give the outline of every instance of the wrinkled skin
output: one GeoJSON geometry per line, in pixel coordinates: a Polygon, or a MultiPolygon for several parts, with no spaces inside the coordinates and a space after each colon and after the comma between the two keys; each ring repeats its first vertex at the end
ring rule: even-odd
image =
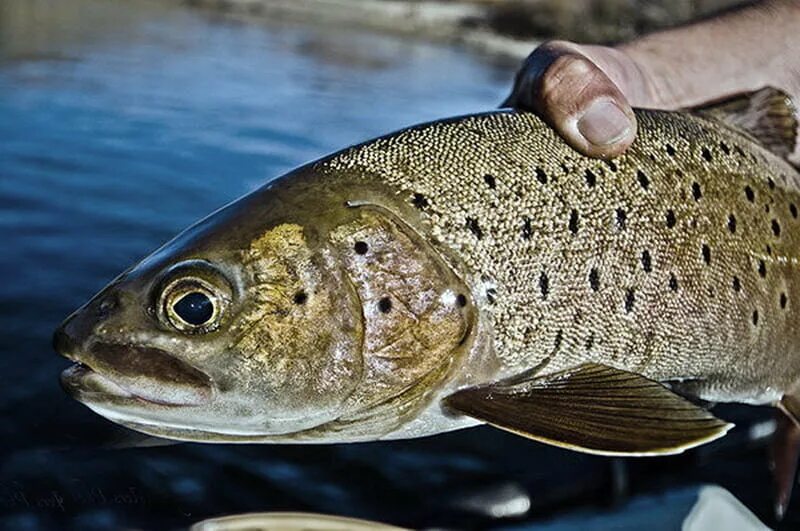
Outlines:
{"type": "MultiPolygon", "coordinates": [[[[474,345],[476,325],[467,290],[436,250],[422,241],[413,228],[382,204],[380,191],[349,187],[346,197],[318,182],[311,169],[302,169],[245,197],[201,221],[127,271],[66,320],[54,337],[55,348],[77,364],[63,373],[62,384],[74,397],[110,420],[152,435],[175,439],[224,442],[275,441],[331,442],[373,439],[391,435],[426,408],[435,408],[436,393],[452,375],[454,366],[474,345]],[[177,302],[188,293],[210,303],[199,325],[183,321],[177,302]]],[[[436,426],[414,427],[415,431],[442,431],[465,423],[437,416],[436,426]]]]}

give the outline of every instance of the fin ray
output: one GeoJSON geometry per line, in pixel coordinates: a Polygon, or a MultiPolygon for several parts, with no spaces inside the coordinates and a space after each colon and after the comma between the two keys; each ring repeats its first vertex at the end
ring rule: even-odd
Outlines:
{"type": "Polygon", "coordinates": [[[700,115],[714,118],[739,131],[743,131],[753,137],[761,144],[774,153],[785,158],[794,152],[797,139],[798,127],[794,104],[789,96],[781,90],[769,87],[736,96],[731,98],[699,108],[693,109],[700,115]]]}
{"type": "Polygon", "coordinates": [[[594,363],[585,363],[575,368],[543,376],[532,376],[526,379],[515,377],[492,384],[462,389],[446,397],[443,402],[448,409],[477,418],[497,427],[538,441],[587,453],[606,455],[663,455],[677,453],[723,436],[732,426],[671,391],[662,385],[637,374],[594,363]]]}

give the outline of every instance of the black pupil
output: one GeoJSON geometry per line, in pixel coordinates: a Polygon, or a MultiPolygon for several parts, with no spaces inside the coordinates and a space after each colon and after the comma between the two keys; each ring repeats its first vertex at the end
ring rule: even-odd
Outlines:
{"type": "Polygon", "coordinates": [[[196,326],[202,325],[208,322],[211,318],[213,314],[213,305],[210,299],[204,293],[194,291],[187,294],[182,297],[174,304],[173,309],[178,316],[187,323],[196,326]]]}

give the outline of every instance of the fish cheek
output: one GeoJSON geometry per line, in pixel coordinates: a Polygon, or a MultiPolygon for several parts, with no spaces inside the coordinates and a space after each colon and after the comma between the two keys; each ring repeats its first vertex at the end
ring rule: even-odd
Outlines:
{"type": "Polygon", "coordinates": [[[359,298],[363,313],[364,327],[363,353],[365,366],[361,385],[348,400],[362,410],[390,405],[391,413],[398,425],[404,421],[396,415],[411,416],[432,399],[432,394],[450,375],[468,350],[473,329],[474,313],[466,286],[428,242],[400,219],[379,207],[361,207],[360,219],[339,227],[331,233],[330,239],[359,298]]]}
{"type": "Polygon", "coordinates": [[[233,359],[228,373],[253,408],[261,407],[261,413],[272,421],[301,419],[293,424],[292,429],[302,429],[336,417],[339,407],[359,381],[362,371],[361,344],[363,335],[359,308],[354,293],[332,258],[323,250],[314,252],[308,247],[301,225],[285,224],[273,228],[257,239],[242,254],[243,269],[248,278],[241,308],[231,328],[233,359]]]}

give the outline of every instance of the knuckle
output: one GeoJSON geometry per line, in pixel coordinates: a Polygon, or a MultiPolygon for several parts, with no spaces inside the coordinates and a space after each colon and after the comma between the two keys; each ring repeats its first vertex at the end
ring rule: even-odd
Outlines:
{"type": "Polygon", "coordinates": [[[591,101],[601,97],[607,97],[617,101],[620,96],[619,91],[601,69],[588,59],[580,55],[573,54],[562,56],[556,59],[540,81],[539,89],[541,102],[545,105],[554,105],[559,107],[563,112],[572,113],[577,111],[585,106],[591,101]]]}
{"type": "Polygon", "coordinates": [[[590,79],[596,77],[592,75],[593,66],[588,60],[581,56],[572,54],[560,56],[553,61],[540,80],[538,90],[541,101],[547,105],[553,105],[573,100],[576,95],[581,93],[590,79]]]}

